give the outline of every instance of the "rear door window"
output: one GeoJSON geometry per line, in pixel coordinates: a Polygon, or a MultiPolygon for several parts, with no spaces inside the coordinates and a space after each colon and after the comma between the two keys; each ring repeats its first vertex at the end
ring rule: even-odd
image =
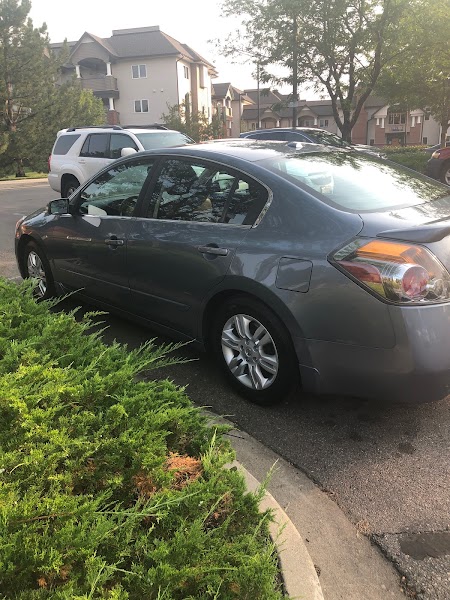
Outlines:
{"type": "Polygon", "coordinates": [[[109,138],[110,134],[106,133],[97,133],[88,135],[83,145],[80,155],[81,157],[100,158],[108,158],[108,146],[109,138]]]}
{"type": "Polygon", "coordinates": [[[268,192],[263,186],[249,178],[242,176],[237,172],[226,169],[218,165],[175,159],[167,159],[163,166],[154,188],[147,216],[154,219],[175,220],[233,224],[238,225],[252,225],[260,214],[268,198],[268,192]]]}

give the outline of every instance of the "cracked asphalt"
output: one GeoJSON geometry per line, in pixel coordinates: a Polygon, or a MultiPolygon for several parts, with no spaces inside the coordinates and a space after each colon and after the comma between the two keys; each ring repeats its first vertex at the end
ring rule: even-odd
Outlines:
{"type": "MultiPolygon", "coordinates": [[[[225,416],[308,475],[338,504],[360,532],[371,537],[386,557],[394,563],[409,590],[408,595],[426,600],[450,600],[450,398],[431,404],[395,406],[343,397],[319,398],[304,395],[298,389],[283,404],[270,408],[261,408],[247,403],[225,385],[208,356],[195,354],[188,346],[178,352],[195,360],[189,363],[173,366],[158,373],[188,387],[188,393],[195,402],[225,416]]],[[[0,274],[11,278],[18,275],[13,254],[13,227],[20,215],[31,211],[58,196],[43,182],[26,182],[0,183],[0,274]]],[[[152,332],[115,317],[108,317],[110,328],[106,336],[136,346],[152,336],[152,332]]],[[[335,596],[327,596],[327,600],[342,598],[337,590],[335,596]]]]}

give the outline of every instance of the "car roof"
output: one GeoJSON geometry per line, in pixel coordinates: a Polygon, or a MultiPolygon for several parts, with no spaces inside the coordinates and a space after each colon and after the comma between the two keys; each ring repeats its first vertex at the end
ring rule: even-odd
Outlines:
{"type": "MultiPolygon", "coordinates": [[[[280,128],[282,127],[275,127],[277,128],[258,129],[246,132],[242,135],[249,135],[257,133],[274,132],[293,132],[298,131],[302,133],[310,133],[312,134],[316,132],[323,132],[332,133],[327,130],[320,128],[302,127],[298,127],[294,128],[290,127],[280,128]]],[[[334,135],[336,134],[331,134],[334,135]]]]}
{"type": "Polygon", "coordinates": [[[291,156],[295,154],[300,154],[318,152],[329,152],[340,151],[337,148],[325,145],[306,143],[295,143],[295,145],[289,145],[293,143],[281,141],[276,141],[256,140],[244,138],[238,138],[222,141],[218,140],[174,148],[154,149],[139,153],[139,155],[172,154],[191,156],[193,154],[198,157],[217,159],[217,155],[227,156],[233,158],[242,159],[249,162],[255,162],[271,158],[280,158],[280,155],[287,156],[291,156]]]}
{"type": "Polygon", "coordinates": [[[120,127],[85,126],[87,127],[76,127],[63,129],[57,132],[57,137],[64,134],[95,133],[125,133],[130,132],[136,135],[142,133],[159,134],[167,132],[170,133],[180,133],[179,131],[166,128],[160,128],[128,127],[124,128],[120,127]]]}

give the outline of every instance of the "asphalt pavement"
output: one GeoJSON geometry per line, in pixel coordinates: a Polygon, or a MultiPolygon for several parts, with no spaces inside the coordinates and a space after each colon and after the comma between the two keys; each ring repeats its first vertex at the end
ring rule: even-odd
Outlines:
{"type": "MultiPolygon", "coordinates": [[[[370,557],[376,553],[389,568],[394,565],[409,596],[430,600],[450,600],[450,398],[431,404],[396,406],[344,397],[318,398],[304,395],[299,389],[278,406],[267,408],[257,407],[243,400],[226,386],[208,356],[196,354],[187,346],[178,353],[192,358],[194,362],[173,366],[158,373],[188,387],[188,392],[193,401],[229,418],[238,429],[249,434],[268,451],[282,457],[283,463],[310,482],[338,511],[327,517],[336,522],[343,518],[350,528],[343,538],[341,551],[337,557],[330,535],[333,523],[324,523],[328,513],[322,511],[314,529],[314,515],[309,513],[310,532],[309,552],[320,573],[320,582],[326,600],[374,600],[394,597],[398,590],[391,580],[388,586],[379,577],[375,586],[371,585],[375,576],[370,557]],[[347,581],[352,567],[343,565],[339,556],[345,553],[353,558],[355,576],[351,587],[347,581]],[[351,552],[352,538],[356,547],[361,539],[373,550],[360,554],[351,552]]],[[[13,233],[15,220],[59,195],[51,191],[45,181],[0,183],[0,274],[10,277],[18,276],[13,255],[13,233]]],[[[153,334],[116,317],[107,317],[110,328],[106,337],[137,346],[153,334]]],[[[269,464],[261,459],[261,469],[269,464]]],[[[309,540],[307,529],[301,534],[309,540]]],[[[289,486],[291,498],[296,495],[289,486]]],[[[294,476],[287,478],[297,482],[294,476]]]]}

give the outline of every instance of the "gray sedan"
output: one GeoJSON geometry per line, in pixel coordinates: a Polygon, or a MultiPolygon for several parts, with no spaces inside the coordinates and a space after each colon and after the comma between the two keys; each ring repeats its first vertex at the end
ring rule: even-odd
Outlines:
{"type": "Polygon", "coordinates": [[[300,380],[304,389],[313,393],[344,394],[401,401],[429,401],[446,396],[450,390],[450,200],[449,188],[407,169],[354,151],[307,144],[291,148],[285,143],[241,140],[140,153],[113,163],[76,191],[70,198],[52,201],[47,207],[17,222],[16,254],[22,276],[37,278],[36,294],[41,298],[76,290],[83,298],[182,340],[191,340],[214,354],[228,381],[253,402],[264,404],[280,400],[300,380]]]}

